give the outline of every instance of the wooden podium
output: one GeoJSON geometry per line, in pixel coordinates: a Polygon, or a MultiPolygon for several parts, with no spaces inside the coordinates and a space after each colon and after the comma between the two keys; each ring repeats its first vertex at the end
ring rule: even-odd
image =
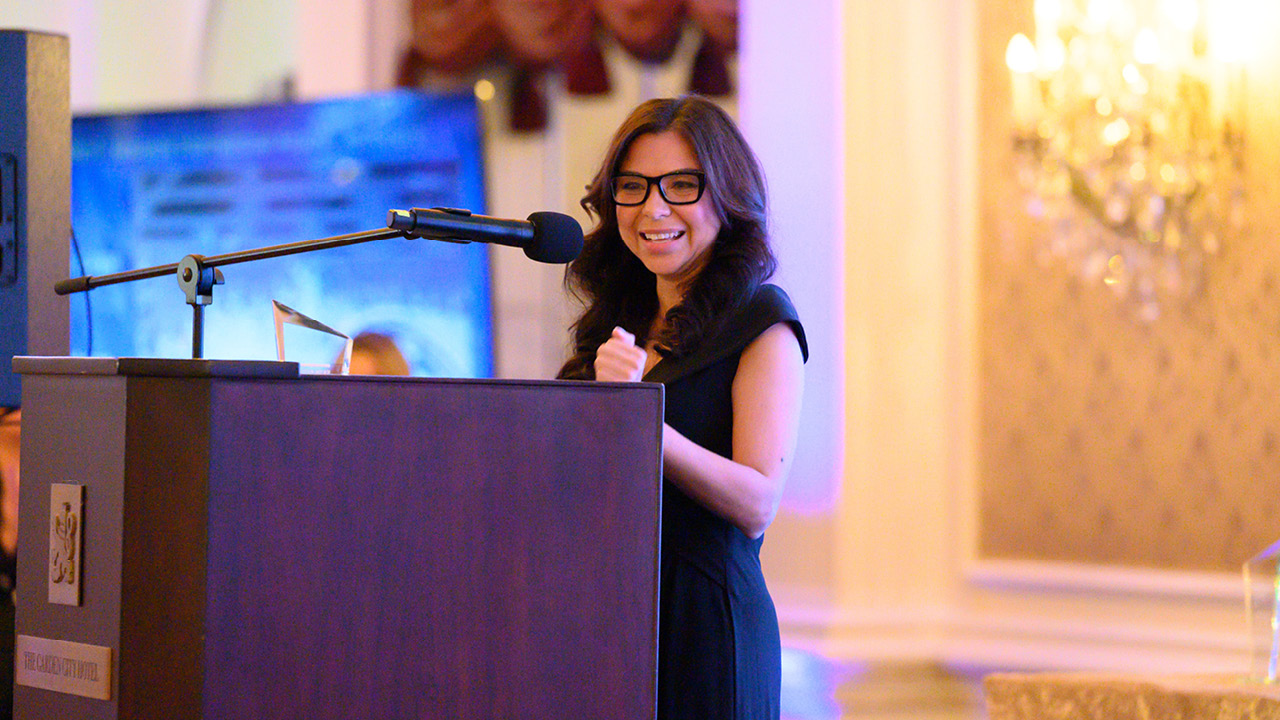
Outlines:
{"type": "Polygon", "coordinates": [[[651,384],[485,381],[299,376],[292,363],[84,358],[15,358],[24,393],[15,718],[257,718],[485,718],[653,718],[655,709],[662,388],[651,384]]]}

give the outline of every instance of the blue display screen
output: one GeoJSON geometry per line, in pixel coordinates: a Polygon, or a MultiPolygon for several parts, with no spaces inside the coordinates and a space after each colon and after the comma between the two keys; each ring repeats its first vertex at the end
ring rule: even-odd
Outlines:
{"type": "MultiPolygon", "coordinates": [[[[74,118],[72,126],[72,220],[82,268],[73,251],[70,275],[103,275],[179,262],[187,253],[208,256],[384,228],[388,209],[445,206],[484,212],[482,146],[475,97],[397,91],[322,102],[74,118]]],[[[204,357],[232,359],[275,359],[276,343],[271,300],[276,300],[349,336],[371,329],[393,335],[416,375],[483,378],[492,374],[492,327],[487,247],[417,239],[391,239],[222,267],[225,284],[214,287],[213,302],[204,311],[204,357]]],[[[167,276],[92,289],[71,299],[72,355],[191,358],[192,312],[174,276],[167,276]]]]}

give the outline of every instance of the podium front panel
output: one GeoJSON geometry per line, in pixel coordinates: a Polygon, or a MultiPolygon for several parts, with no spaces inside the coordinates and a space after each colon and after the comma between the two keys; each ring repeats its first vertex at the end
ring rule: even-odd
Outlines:
{"type": "MultiPolygon", "coordinates": [[[[70,468],[50,455],[76,438],[116,439],[115,450],[85,445],[85,453],[99,458],[102,488],[87,487],[84,607],[54,609],[37,596],[21,603],[18,632],[111,646],[117,650],[116,691],[109,702],[18,686],[18,718],[75,717],[334,718],[653,717],[655,696],[662,397],[661,386],[586,383],[308,378],[296,379],[36,376],[51,395],[77,396],[87,384],[107,384],[115,394],[86,426],[48,408],[27,415],[36,443],[23,458],[23,519],[47,513],[47,484],[65,481],[70,468]],[[114,584],[119,621],[94,615],[104,588],[114,584]],[[97,507],[114,491],[121,499],[116,509],[97,507]]],[[[39,586],[30,569],[46,561],[27,549],[43,540],[39,521],[23,524],[21,587],[39,586]]]]}

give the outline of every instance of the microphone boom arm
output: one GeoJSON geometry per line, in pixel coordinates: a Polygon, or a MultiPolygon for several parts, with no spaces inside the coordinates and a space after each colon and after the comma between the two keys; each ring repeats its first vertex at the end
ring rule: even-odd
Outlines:
{"type": "Polygon", "coordinates": [[[302,241],[205,257],[197,254],[189,254],[178,263],[97,276],[85,276],[58,281],[54,287],[56,294],[63,295],[87,291],[97,287],[175,274],[180,287],[186,295],[186,302],[193,307],[192,359],[203,358],[203,307],[212,303],[212,287],[223,282],[222,274],[217,268],[221,266],[272,258],[384,239],[413,237],[399,229],[385,228],[319,239],[302,241]]]}
{"type": "MultiPolygon", "coordinates": [[[[411,237],[402,231],[393,229],[379,229],[314,240],[303,241],[200,258],[200,266],[212,268],[239,263],[273,258],[288,255],[333,248],[375,240],[411,237]]],[[[96,287],[158,277],[174,273],[182,263],[174,263],[165,265],[127,271],[112,274],[65,279],[57,282],[54,289],[59,296],[80,292],[84,292],[96,287]]]]}

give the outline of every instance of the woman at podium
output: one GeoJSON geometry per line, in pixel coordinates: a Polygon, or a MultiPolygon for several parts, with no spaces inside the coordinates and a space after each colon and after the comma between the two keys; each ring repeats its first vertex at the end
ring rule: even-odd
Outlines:
{"type": "Polygon", "coordinates": [[[658,715],[659,719],[778,718],[780,711],[780,640],[776,613],[760,568],[759,553],[765,531],[775,515],[795,447],[807,349],[804,333],[790,300],[779,287],[765,283],[777,265],[766,234],[766,187],[758,162],[732,119],[713,103],[696,96],[647,101],[632,112],[618,130],[581,204],[598,221],[568,272],[569,286],[587,307],[572,327],[574,352],[560,371],[560,378],[659,382],[665,385],[663,522],[660,580],[658,715]]]}

